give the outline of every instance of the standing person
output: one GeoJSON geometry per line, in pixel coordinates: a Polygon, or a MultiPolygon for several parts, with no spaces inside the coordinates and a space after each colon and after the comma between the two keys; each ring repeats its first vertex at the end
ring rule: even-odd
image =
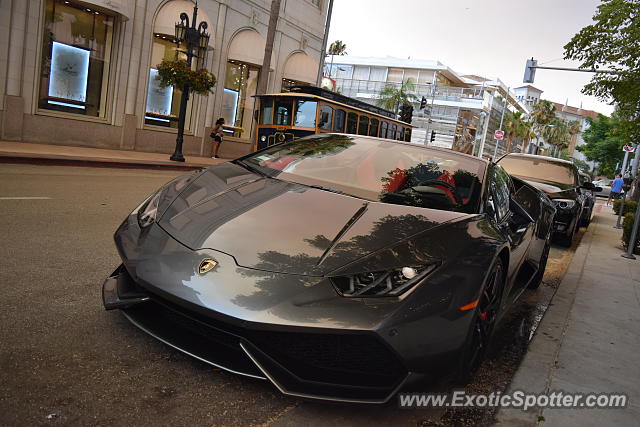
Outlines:
{"type": "Polygon", "coordinates": [[[624,181],[621,174],[617,174],[615,179],[612,181],[611,186],[611,191],[608,199],[606,205],[610,205],[609,204],[612,198],[616,200],[620,198],[620,194],[622,190],[624,183],[624,181]]]}
{"type": "Polygon", "coordinates": [[[222,141],[224,133],[223,132],[223,126],[225,123],[225,118],[219,118],[216,122],[214,127],[210,135],[214,139],[213,146],[213,154],[212,158],[219,158],[218,154],[222,141]]]}

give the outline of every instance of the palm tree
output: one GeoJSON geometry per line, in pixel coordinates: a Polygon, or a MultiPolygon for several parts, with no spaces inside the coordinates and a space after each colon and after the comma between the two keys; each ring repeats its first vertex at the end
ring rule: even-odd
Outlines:
{"type": "Polygon", "coordinates": [[[534,132],[533,127],[533,122],[532,122],[528,120],[524,122],[523,131],[522,135],[523,141],[522,153],[526,153],[528,150],[530,140],[534,138],[537,138],[537,134],[534,132]]]}
{"type": "Polygon", "coordinates": [[[415,90],[415,86],[413,79],[409,78],[405,80],[398,86],[391,84],[387,84],[380,93],[376,102],[377,106],[397,113],[400,105],[406,104],[410,104],[417,101],[417,96],[413,93],[415,90]]]}
{"type": "Polygon", "coordinates": [[[539,102],[533,105],[531,116],[533,124],[533,130],[536,134],[536,142],[540,136],[544,136],[547,131],[546,130],[551,122],[557,118],[555,114],[556,108],[552,102],[545,100],[540,100],[539,102]]]}
{"type": "Polygon", "coordinates": [[[570,138],[567,124],[562,120],[555,118],[550,123],[545,126],[543,133],[545,141],[552,145],[554,149],[552,154],[556,157],[564,148],[568,147],[568,143],[570,138]]]}
{"type": "Polygon", "coordinates": [[[527,120],[523,113],[519,111],[513,113],[509,112],[507,118],[505,122],[506,144],[506,152],[509,153],[511,148],[511,143],[514,138],[524,138],[528,135],[527,120]]]}
{"type": "Polygon", "coordinates": [[[336,40],[330,44],[327,54],[332,55],[345,55],[347,54],[346,49],[347,47],[345,43],[344,43],[340,40],[336,40]]]}
{"type": "Polygon", "coordinates": [[[567,130],[570,137],[570,145],[573,144],[575,148],[575,146],[574,141],[575,143],[575,137],[582,129],[581,123],[580,122],[576,120],[571,120],[567,125],[567,130]]]}

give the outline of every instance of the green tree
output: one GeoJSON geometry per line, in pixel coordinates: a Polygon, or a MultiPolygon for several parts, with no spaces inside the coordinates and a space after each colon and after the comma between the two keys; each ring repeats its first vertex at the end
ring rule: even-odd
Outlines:
{"type": "Polygon", "coordinates": [[[329,48],[327,52],[328,55],[345,55],[347,54],[346,49],[347,47],[345,43],[344,43],[340,40],[336,40],[330,44],[329,48]]]}
{"type": "Polygon", "coordinates": [[[412,78],[408,78],[399,85],[388,84],[383,88],[378,97],[376,104],[380,107],[397,113],[400,105],[406,104],[410,104],[417,101],[417,97],[414,93],[415,89],[415,85],[412,78]]]}
{"type": "MultiPolygon", "coordinates": [[[[518,111],[513,113],[509,112],[505,121],[506,145],[506,152],[511,152],[511,144],[513,139],[524,139],[529,137],[530,131],[530,123],[522,112],[518,111]]],[[[523,142],[523,153],[525,147],[523,142]]]]}
{"type": "Polygon", "coordinates": [[[620,134],[620,120],[616,113],[610,118],[599,113],[597,121],[587,117],[589,127],[583,134],[584,145],[578,146],[577,150],[585,154],[586,158],[591,161],[595,161],[599,163],[599,173],[607,176],[612,177],[615,172],[615,166],[621,160],[623,155],[622,148],[627,140],[624,136],[620,134]]]}
{"type": "Polygon", "coordinates": [[[533,105],[531,114],[532,128],[537,142],[540,137],[542,137],[546,140],[549,127],[548,125],[552,124],[552,121],[556,120],[556,114],[555,116],[556,109],[555,105],[551,102],[547,100],[540,100],[539,102],[533,105]]]}
{"type": "Polygon", "coordinates": [[[616,103],[620,120],[619,130],[629,137],[640,137],[640,56],[640,0],[602,0],[593,19],[594,23],[583,28],[564,46],[564,58],[581,61],[580,67],[585,69],[602,68],[615,71],[615,74],[596,73],[589,84],[584,87],[583,93],[596,96],[602,100],[616,103]]]}
{"type": "Polygon", "coordinates": [[[555,118],[546,125],[543,131],[544,140],[554,147],[553,151],[553,155],[557,157],[562,150],[568,148],[570,137],[567,124],[562,120],[555,118]]]}

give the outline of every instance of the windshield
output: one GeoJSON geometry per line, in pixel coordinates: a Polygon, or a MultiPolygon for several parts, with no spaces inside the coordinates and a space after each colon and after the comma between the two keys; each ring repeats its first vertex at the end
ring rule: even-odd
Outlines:
{"type": "Polygon", "coordinates": [[[316,135],[275,146],[239,161],[250,168],[279,179],[322,188],[326,190],[339,192],[368,200],[387,203],[472,213],[477,211],[485,165],[482,161],[453,153],[396,143],[389,141],[341,135],[316,135]]]}
{"type": "Polygon", "coordinates": [[[525,179],[536,181],[576,186],[576,176],[572,165],[557,162],[553,162],[531,158],[524,157],[506,156],[497,162],[510,174],[525,179]]]}

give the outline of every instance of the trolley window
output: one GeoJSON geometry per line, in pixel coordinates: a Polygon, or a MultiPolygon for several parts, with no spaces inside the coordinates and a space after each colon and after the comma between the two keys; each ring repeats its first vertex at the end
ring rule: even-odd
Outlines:
{"type": "Polygon", "coordinates": [[[292,103],[291,99],[282,98],[275,101],[275,119],[276,125],[291,125],[292,109],[292,103]]]}
{"type": "Polygon", "coordinates": [[[369,122],[369,118],[368,117],[363,115],[359,117],[359,119],[358,134],[366,136],[368,133],[369,122]]]}
{"type": "Polygon", "coordinates": [[[405,128],[405,136],[404,141],[409,142],[411,142],[411,135],[412,131],[411,128],[407,128],[406,130],[405,128]]]}
{"type": "Polygon", "coordinates": [[[273,99],[270,98],[268,99],[263,98],[261,101],[261,107],[260,124],[269,125],[273,124],[273,99]]]}
{"type": "Polygon", "coordinates": [[[390,139],[395,139],[396,130],[397,126],[396,124],[390,124],[388,131],[387,138],[390,139]]]}
{"type": "Polygon", "coordinates": [[[379,137],[384,138],[388,137],[387,136],[388,123],[385,121],[384,120],[381,124],[380,134],[379,137]]]}
{"type": "Polygon", "coordinates": [[[336,111],[335,109],[335,114],[334,125],[333,130],[339,132],[344,132],[345,120],[346,111],[338,109],[336,111]]]}
{"type": "Polygon", "coordinates": [[[378,136],[379,119],[372,118],[370,121],[369,134],[369,136],[373,136],[374,137],[378,136]]]}
{"type": "Polygon", "coordinates": [[[332,130],[332,124],[333,108],[329,106],[324,105],[320,107],[320,111],[318,127],[324,130],[332,130]]]}
{"type": "Polygon", "coordinates": [[[402,126],[398,126],[397,132],[396,135],[396,139],[400,141],[402,141],[404,137],[403,133],[404,129],[402,126]]]}
{"type": "Polygon", "coordinates": [[[356,134],[357,130],[357,121],[358,117],[356,113],[351,112],[347,114],[347,122],[346,133],[351,134],[356,134]]]}
{"type": "Polygon", "coordinates": [[[299,127],[311,127],[315,128],[316,122],[317,101],[301,100],[296,100],[296,110],[295,117],[294,126],[299,127]]]}

